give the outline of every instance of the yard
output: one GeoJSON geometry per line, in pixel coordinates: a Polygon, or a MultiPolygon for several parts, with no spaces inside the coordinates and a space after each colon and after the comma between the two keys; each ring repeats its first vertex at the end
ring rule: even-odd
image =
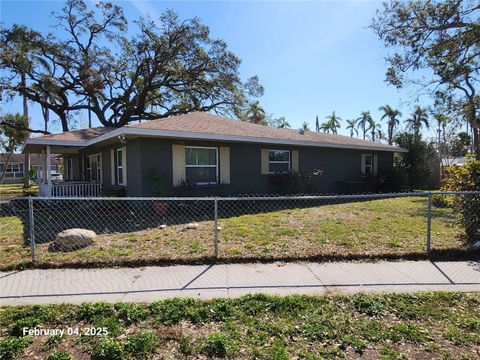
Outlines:
{"type": "Polygon", "coordinates": [[[288,359],[292,356],[306,359],[327,358],[355,358],[362,355],[366,358],[399,359],[421,358],[472,359],[477,357],[480,350],[480,295],[476,293],[420,293],[412,294],[369,295],[312,297],[304,296],[277,297],[261,295],[251,295],[236,299],[218,299],[207,301],[179,298],[147,304],[121,303],[113,304],[55,305],[0,308],[0,359],[35,355],[37,359],[93,359],[192,358],[226,357],[233,358],[288,359]],[[23,327],[49,329],[70,330],[70,335],[21,336],[23,327]],[[89,328],[105,328],[106,332],[99,336],[86,335],[89,328]]]}
{"type": "MultiPolygon", "coordinates": [[[[405,197],[347,203],[299,204],[268,211],[264,202],[219,204],[219,258],[226,260],[251,260],[320,257],[357,258],[368,257],[379,258],[387,256],[425,256],[427,219],[426,197],[405,197]]],[[[69,203],[62,201],[60,206],[35,209],[36,255],[38,263],[46,266],[79,265],[101,265],[140,264],[183,261],[194,262],[213,258],[213,224],[211,209],[197,208],[171,208],[171,216],[157,216],[150,211],[151,205],[142,201],[142,206],[116,202],[98,205],[91,202],[69,203]],[[99,234],[94,245],[85,249],[68,252],[51,252],[48,245],[57,232],[72,227],[81,227],[94,230],[99,234]],[[198,224],[197,228],[188,228],[187,223],[193,219],[198,224]]],[[[25,202],[15,209],[14,217],[11,213],[0,218],[0,269],[21,268],[30,262],[30,249],[24,242],[28,212],[25,202]]],[[[434,208],[432,212],[432,249],[445,252],[466,248],[462,242],[463,231],[457,221],[457,215],[452,208],[434,208]]]]}
{"type": "Polygon", "coordinates": [[[38,186],[33,184],[30,188],[26,189],[23,188],[23,184],[0,184],[0,197],[26,196],[33,195],[31,196],[37,195],[38,191],[38,186]]]}

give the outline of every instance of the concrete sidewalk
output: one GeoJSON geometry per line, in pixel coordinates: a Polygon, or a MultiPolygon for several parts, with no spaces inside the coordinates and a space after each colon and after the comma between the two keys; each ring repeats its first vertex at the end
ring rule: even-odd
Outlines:
{"type": "Polygon", "coordinates": [[[453,291],[480,291],[480,262],[472,261],[455,262],[403,261],[402,262],[350,263],[304,263],[242,264],[154,267],[106,269],[70,269],[30,270],[14,272],[0,272],[0,305],[44,304],[51,303],[76,303],[100,301],[116,302],[121,301],[149,302],[166,298],[187,296],[198,298],[227,297],[236,297],[251,293],[263,293],[284,295],[291,294],[314,294],[368,292],[406,292],[448,290],[453,291]]]}

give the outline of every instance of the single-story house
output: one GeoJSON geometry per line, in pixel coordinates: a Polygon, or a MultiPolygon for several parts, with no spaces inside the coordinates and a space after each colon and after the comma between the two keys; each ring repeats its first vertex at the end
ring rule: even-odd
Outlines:
{"type": "MultiPolygon", "coordinates": [[[[10,157],[6,170],[4,179],[4,183],[22,183],[24,179],[24,175],[26,167],[25,164],[25,155],[16,153],[13,153],[10,157]]],[[[31,169],[37,169],[37,174],[41,176],[41,174],[43,171],[43,163],[40,154],[30,154],[30,163],[31,169]]],[[[50,169],[51,173],[61,173],[61,163],[62,159],[59,157],[53,157],[51,161],[50,169]]],[[[5,167],[9,154],[4,153],[0,153],[0,174],[2,173],[5,167]]]]}
{"type": "MultiPolygon", "coordinates": [[[[160,194],[221,195],[254,193],[263,194],[272,193],[277,185],[272,179],[272,174],[318,170],[323,173],[315,181],[315,191],[321,193],[345,192],[344,185],[362,183],[365,178],[378,174],[393,166],[393,153],[405,151],[401,148],[345,136],[289,129],[279,129],[226,118],[202,112],[191,113],[113,128],[105,127],[86,129],[30,138],[23,149],[23,153],[42,153],[47,167],[52,154],[62,154],[64,161],[64,189],[56,191],[47,177],[42,180],[42,195],[80,195],[65,188],[92,184],[94,194],[123,194],[127,196],[160,196],[158,188],[167,189],[160,194]]],[[[53,184],[57,188],[63,184],[53,184]]]]}

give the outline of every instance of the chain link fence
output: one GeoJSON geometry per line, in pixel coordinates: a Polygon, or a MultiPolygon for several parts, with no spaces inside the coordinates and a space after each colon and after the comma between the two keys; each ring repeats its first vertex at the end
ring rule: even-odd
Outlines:
{"type": "Polygon", "coordinates": [[[80,266],[141,265],[168,263],[190,263],[223,260],[236,261],[323,259],[412,258],[435,254],[451,256],[467,255],[474,253],[473,244],[480,239],[480,192],[418,192],[416,193],[316,196],[264,196],[189,198],[46,198],[37,197],[1,199],[0,204],[0,269],[19,268],[33,263],[38,266],[80,266]]]}

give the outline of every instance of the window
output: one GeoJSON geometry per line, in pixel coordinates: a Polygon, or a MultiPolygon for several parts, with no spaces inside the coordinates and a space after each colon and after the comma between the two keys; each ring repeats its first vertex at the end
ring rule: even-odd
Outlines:
{"type": "Polygon", "coordinates": [[[87,180],[92,181],[101,182],[102,167],[101,166],[101,158],[100,154],[96,154],[88,156],[87,155],[86,168],[87,180]]]}
{"type": "Polygon", "coordinates": [[[218,183],[218,149],[214,147],[185,147],[186,182],[190,184],[204,185],[209,184],[214,184],[218,183]]]}
{"type": "Polygon", "coordinates": [[[290,171],[290,151],[286,150],[269,150],[269,172],[272,173],[282,172],[286,172],[290,171]]]}
{"type": "Polygon", "coordinates": [[[362,164],[362,175],[367,177],[373,175],[374,171],[374,156],[371,154],[363,154],[362,157],[363,157],[362,164]]]}
{"type": "Polygon", "coordinates": [[[65,163],[65,176],[67,180],[73,180],[73,159],[69,158],[71,159],[67,159],[65,163]]]}
{"type": "Polygon", "coordinates": [[[124,184],[123,173],[123,150],[121,149],[117,149],[116,152],[116,173],[117,185],[122,185],[124,184]]]}

